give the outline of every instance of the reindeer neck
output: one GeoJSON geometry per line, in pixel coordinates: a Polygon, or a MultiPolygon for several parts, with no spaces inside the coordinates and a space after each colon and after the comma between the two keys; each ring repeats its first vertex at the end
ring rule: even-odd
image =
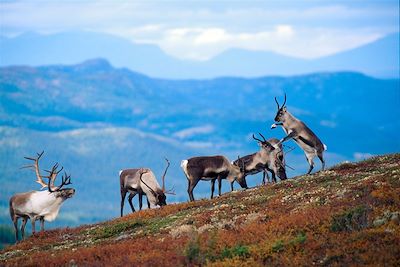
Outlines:
{"type": "Polygon", "coordinates": [[[283,125],[285,128],[288,127],[290,128],[290,125],[296,124],[299,120],[293,116],[290,112],[286,111],[285,120],[283,121],[283,125]]]}

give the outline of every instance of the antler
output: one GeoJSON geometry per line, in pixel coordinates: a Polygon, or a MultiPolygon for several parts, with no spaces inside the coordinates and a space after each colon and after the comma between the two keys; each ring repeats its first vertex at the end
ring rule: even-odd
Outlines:
{"type": "Polygon", "coordinates": [[[37,157],[36,158],[26,157],[23,158],[34,161],[34,165],[29,165],[21,167],[21,169],[24,168],[34,168],[35,170],[36,175],[37,179],[36,182],[40,184],[42,187],[43,188],[47,187],[48,185],[44,182],[42,178],[43,176],[40,175],[39,166],[38,164],[39,160],[43,154],[44,153],[44,149],[41,153],[37,153],[37,157]]]}
{"type": "Polygon", "coordinates": [[[170,194],[175,195],[174,188],[174,186],[172,189],[168,190],[165,189],[165,176],[170,165],[170,164],[169,160],[165,157],[165,159],[167,162],[167,166],[162,177],[162,191],[166,194],[170,194]]]}
{"type": "Polygon", "coordinates": [[[260,133],[258,134],[263,138],[264,142],[268,142],[267,141],[264,136],[260,133]]]}
{"type": "Polygon", "coordinates": [[[167,172],[168,167],[169,169],[170,164],[169,160],[165,157],[165,159],[167,163],[167,164],[166,168],[162,177],[162,190],[163,192],[167,191],[165,189],[165,176],[167,172]]]}
{"type": "Polygon", "coordinates": [[[70,177],[72,176],[68,175],[64,170],[64,173],[62,177],[62,182],[60,186],[59,185],[58,190],[62,188],[63,186],[71,184],[71,179],[70,177]]]}
{"type": "Polygon", "coordinates": [[[286,92],[284,95],[284,102],[282,106],[283,108],[285,106],[286,102],[286,92]]]}
{"type": "MultiPolygon", "coordinates": [[[[282,106],[281,105],[282,109],[285,105],[286,101],[286,92],[284,95],[284,102],[282,106]]],[[[280,108],[280,106],[275,96],[275,101],[277,105],[278,111],[280,108]]]]}
{"type": "MultiPolygon", "coordinates": [[[[54,179],[49,179],[48,186],[49,192],[51,192],[60,191],[63,186],[71,184],[71,176],[69,175],[64,171],[64,173],[62,177],[62,182],[60,186],[56,187],[54,187],[54,179]],[[53,188],[55,189],[52,189],[53,188]]],[[[57,172],[56,171],[55,177],[61,170],[57,172]]]]}
{"type": "Polygon", "coordinates": [[[277,105],[277,108],[279,111],[280,107],[280,106],[278,102],[276,97],[275,96],[275,101],[277,105]]]}
{"type": "Polygon", "coordinates": [[[141,182],[148,187],[150,191],[151,191],[154,196],[156,196],[156,194],[152,188],[143,181],[142,176],[143,174],[148,172],[148,170],[142,168],[141,170],[140,168],[140,177],[139,177],[141,182]]]}
{"type": "MultiPolygon", "coordinates": [[[[50,174],[47,176],[42,176],[49,179],[48,184],[48,188],[49,192],[51,192],[58,191],[63,185],[62,183],[61,186],[57,187],[54,184],[55,180],[57,176],[63,169],[63,167],[62,166],[60,170],[57,170],[59,165],[58,163],[55,163],[52,168],[51,171],[47,170],[44,170],[50,174]]],[[[63,180],[64,182],[64,177],[63,180]]]]}
{"type": "Polygon", "coordinates": [[[255,138],[255,140],[260,142],[263,143],[263,141],[255,137],[254,133],[252,136],[254,140],[255,138]]]}

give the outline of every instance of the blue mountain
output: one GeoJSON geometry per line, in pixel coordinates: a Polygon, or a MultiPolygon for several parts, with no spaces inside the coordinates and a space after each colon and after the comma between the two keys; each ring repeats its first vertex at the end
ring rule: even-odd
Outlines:
{"type": "Polygon", "coordinates": [[[399,78],[399,33],[392,34],[366,45],[330,56],[312,60],[308,60],[290,57],[271,52],[259,51],[252,51],[240,49],[230,49],[207,61],[201,62],[177,59],[166,54],[158,47],[154,45],[133,43],[125,39],[107,34],[88,32],[67,32],[48,35],[42,35],[30,32],[13,38],[0,37],[0,66],[21,65],[39,66],[53,64],[75,64],[88,59],[101,57],[109,60],[114,66],[127,68],[153,77],[173,79],[195,79],[212,78],[224,76],[249,77],[256,77],[268,75],[299,75],[316,72],[329,71],[349,71],[360,72],[371,76],[385,78],[399,78]]]}

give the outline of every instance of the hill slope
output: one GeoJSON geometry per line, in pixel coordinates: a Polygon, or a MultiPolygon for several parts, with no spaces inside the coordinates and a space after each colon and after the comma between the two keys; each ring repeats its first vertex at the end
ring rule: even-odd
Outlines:
{"type": "Polygon", "coordinates": [[[393,154],[374,158],[354,164],[346,163],[313,175],[299,177],[275,184],[226,194],[217,199],[169,205],[161,209],[147,210],[102,223],[71,229],[58,229],[39,234],[14,246],[7,247],[0,254],[0,264],[7,266],[36,265],[48,266],[57,265],[106,265],[175,266],[206,264],[212,266],[230,265],[253,266],[265,265],[284,266],[380,265],[394,266],[400,263],[400,154],[393,154]]]}

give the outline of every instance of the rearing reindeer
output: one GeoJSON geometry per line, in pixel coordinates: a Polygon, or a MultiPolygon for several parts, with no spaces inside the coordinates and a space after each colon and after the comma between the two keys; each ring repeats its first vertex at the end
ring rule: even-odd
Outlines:
{"type": "Polygon", "coordinates": [[[306,156],[308,162],[310,166],[307,174],[310,174],[314,167],[314,162],[313,160],[315,156],[318,156],[322,164],[322,171],[325,167],[325,162],[323,157],[323,153],[327,148],[315,134],[301,121],[296,118],[291,114],[287,110],[286,105],[286,93],[283,105],[282,104],[281,108],[275,96],[275,101],[277,105],[278,110],[275,119],[275,123],[271,125],[272,129],[279,125],[283,128],[287,136],[280,140],[280,144],[284,142],[291,138],[302,148],[306,156]]]}
{"type": "Polygon", "coordinates": [[[22,223],[21,227],[22,239],[24,239],[24,230],[28,219],[30,219],[32,224],[32,233],[35,233],[35,223],[38,218],[41,223],[41,231],[44,231],[44,221],[53,221],[57,216],[62,203],[67,199],[72,197],[75,193],[75,189],[71,188],[62,188],[66,185],[71,184],[70,175],[68,175],[64,172],[62,179],[61,185],[55,187],[54,183],[57,176],[63,168],[58,171],[58,162],[53,167],[48,176],[44,176],[40,175],[38,162],[43,153],[37,153],[38,157],[36,158],[32,158],[24,157],[27,159],[34,161],[34,165],[26,166],[27,167],[33,167],[35,170],[37,178],[37,182],[42,185],[42,188],[46,187],[49,189],[45,191],[32,191],[13,195],[10,199],[9,203],[10,215],[14,225],[16,242],[18,241],[18,219],[22,217],[22,223]],[[47,185],[43,180],[44,177],[49,179],[47,185]]]}

